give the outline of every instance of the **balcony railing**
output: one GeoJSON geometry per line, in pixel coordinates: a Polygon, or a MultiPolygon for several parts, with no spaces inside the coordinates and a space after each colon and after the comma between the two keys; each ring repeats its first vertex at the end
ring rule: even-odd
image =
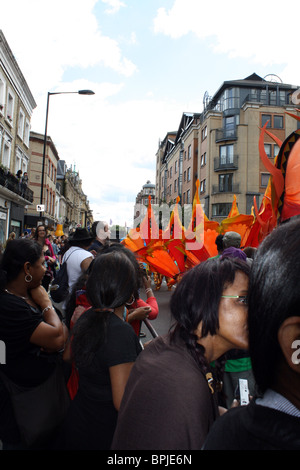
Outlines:
{"type": "Polygon", "coordinates": [[[227,157],[218,157],[214,158],[214,171],[218,171],[229,170],[237,170],[238,168],[238,155],[233,155],[235,156],[227,157]]]}
{"type": "Polygon", "coordinates": [[[253,94],[249,93],[245,98],[242,104],[242,107],[245,102],[259,103],[264,105],[279,106],[285,106],[289,104],[288,97],[284,96],[277,95],[276,93],[271,93],[267,94],[265,93],[258,96],[258,94],[253,94]]]}
{"type": "Polygon", "coordinates": [[[34,196],[33,191],[26,186],[23,186],[16,177],[12,174],[8,172],[5,172],[1,167],[0,169],[0,185],[20,196],[27,201],[31,203],[33,202],[34,198],[34,196]]]}
{"type": "Polygon", "coordinates": [[[230,184],[226,186],[216,185],[212,185],[212,194],[223,193],[233,193],[237,194],[240,193],[240,187],[239,183],[235,183],[230,185],[230,184]]]}
{"type": "Polygon", "coordinates": [[[235,129],[228,129],[224,128],[216,129],[216,142],[231,140],[237,140],[237,127],[233,128],[235,129]]]}

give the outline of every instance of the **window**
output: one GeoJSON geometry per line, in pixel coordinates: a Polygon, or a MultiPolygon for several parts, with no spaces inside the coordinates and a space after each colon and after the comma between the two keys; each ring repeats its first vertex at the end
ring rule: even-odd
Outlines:
{"type": "Polygon", "coordinates": [[[212,205],[212,216],[215,217],[219,216],[222,217],[227,217],[231,209],[232,203],[218,203],[212,205]]]}
{"type": "Polygon", "coordinates": [[[189,145],[188,148],[188,160],[191,159],[191,145],[189,145]]]}
{"type": "Polygon", "coordinates": [[[268,173],[261,173],[261,187],[267,187],[269,180],[270,174],[268,173]]]}
{"type": "Polygon", "coordinates": [[[187,181],[190,181],[191,179],[191,167],[189,167],[187,171],[187,181]]]}
{"type": "Polygon", "coordinates": [[[177,171],[177,167],[178,163],[179,162],[175,161],[175,171],[174,171],[176,175],[177,171]]]}
{"type": "Polygon", "coordinates": [[[279,115],[274,115],[273,118],[273,127],[278,129],[282,129],[283,127],[283,116],[279,115]]]}
{"type": "Polygon", "coordinates": [[[188,190],[186,194],[187,194],[187,198],[186,202],[188,205],[191,201],[190,194],[190,190],[188,190]]]}
{"type": "Polygon", "coordinates": [[[172,178],[172,166],[170,169],[170,178],[172,178]]]}
{"type": "Polygon", "coordinates": [[[5,98],[5,81],[3,76],[1,74],[0,77],[0,114],[4,114],[5,98]]]}
{"type": "Polygon", "coordinates": [[[206,151],[201,157],[201,166],[202,166],[206,165],[206,151]]]}
{"type": "Polygon", "coordinates": [[[205,179],[201,181],[200,184],[200,192],[203,193],[206,191],[206,179],[205,179]]]}
{"type": "Polygon", "coordinates": [[[239,108],[240,107],[239,102],[239,92],[240,92],[239,88],[231,88],[225,90],[223,96],[221,97],[222,107],[222,111],[229,109],[235,108],[239,108]]]}
{"type": "Polygon", "coordinates": [[[8,93],[7,102],[7,112],[6,117],[10,124],[12,124],[14,112],[14,97],[11,91],[9,89],[8,93]]]}
{"type": "Polygon", "coordinates": [[[18,130],[18,136],[22,139],[23,139],[24,129],[25,119],[25,115],[21,108],[19,112],[18,130]]]}
{"type": "Polygon", "coordinates": [[[201,134],[202,142],[207,136],[207,126],[206,126],[202,129],[201,134]]]}
{"type": "Polygon", "coordinates": [[[232,144],[230,145],[224,145],[220,146],[219,150],[220,158],[220,164],[222,165],[230,163],[233,163],[233,146],[232,144]]]}
{"type": "Polygon", "coordinates": [[[280,148],[276,143],[274,146],[274,158],[278,155],[280,148]]]}
{"type": "Polygon", "coordinates": [[[227,116],[229,117],[225,117],[223,123],[224,121],[224,129],[225,135],[226,137],[230,137],[235,135],[237,120],[238,122],[237,117],[233,116],[227,116]]]}
{"type": "Polygon", "coordinates": [[[184,171],[184,183],[186,180],[186,171],[184,171]]]}
{"type": "Polygon", "coordinates": [[[177,179],[175,179],[174,184],[174,192],[177,192],[177,179]]]}
{"type": "Polygon", "coordinates": [[[264,144],[264,148],[266,153],[268,157],[268,158],[272,158],[272,145],[270,144],[264,144]]]}
{"type": "Polygon", "coordinates": [[[24,143],[28,148],[29,146],[30,129],[30,125],[28,119],[26,119],[25,124],[24,139],[24,143]]]}
{"type": "Polygon", "coordinates": [[[271,115],[263,114],[262,115],[262,127],[267,123],[265,122],[269,121],[267,127],[268,128],[272,127],[271,126],[271,115]]]}
{"type": "Polygon", "coordinates": [[[233,175],[232,173],[228,173],[230,174],[225,174],[219,175],[219,191],[222,192],[231,192],[233,187],[232,183],[233,175]]]}
{"type": "Polygon", "coordinates": [[[11,144],[9,139],[8,141],[5,137],[3,147],[2,161],[2,164],[7,168],[11,167],[10,166],[11,147],[11,144]]]}

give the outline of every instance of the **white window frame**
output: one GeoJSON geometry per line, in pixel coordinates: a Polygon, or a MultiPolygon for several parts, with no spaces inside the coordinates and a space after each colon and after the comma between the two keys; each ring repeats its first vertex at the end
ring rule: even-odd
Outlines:
{"type": "Polygon", "coordinates": [[[26,117],[25,119],[24,136],[24,137],[23,141],[25,145],[29,148],[30,131],[30,123],[28,119],[26,117]]]}
{"type": "Polygon", "coordinates": [[[6,82],[3,75],[2,75],[0,71],[0,104],[2,107],[2,109],[0,109],[0,115],[4,116],[5,106],[6,88],[6,82]]]}
{"type": "Polygon", "coordinates": [[[23,108],[20,108],[19,113],[18,125],[18,129],[17,133],[19,137],[23,140],[24,136],[25,118],[25,114],[22,109],[23,108]]]}
{"type": "Polygon", "coordinates": [[[8,87],[7,96],[7,102],[6,119],[10,126],[13,126],[14,110],[15,101],[15,97],[11,89],[9,88],[8,87]]]}
{"type": "Polygon", "coordinates": [[[10,168],[11,150],[11,140],[7,133],[4,137],[3,149],[2,156],[2,163],[5,167],[9,169],[10,168]]]}

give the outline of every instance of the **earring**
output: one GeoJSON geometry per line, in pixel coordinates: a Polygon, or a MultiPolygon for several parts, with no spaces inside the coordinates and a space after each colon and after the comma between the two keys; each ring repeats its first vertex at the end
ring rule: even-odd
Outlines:
{"type": "Polygon", "coordinates": [[[28,284],[29,283],[32,281],[32,275],[28,273],[27,275],[26,273],[25,280],[28,284]]]}
{"type": "Polygon", "coordinates": [[[125,304],[130,306],[131,305],[135,302],[135,298],[133,294],[132,297],[130,300],[131,301],[125,302],[127,303],[125,304]]]}

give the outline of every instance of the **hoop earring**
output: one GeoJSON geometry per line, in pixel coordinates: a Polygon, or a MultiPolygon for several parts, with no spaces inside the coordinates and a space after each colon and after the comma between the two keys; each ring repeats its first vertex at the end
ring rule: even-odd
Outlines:
{"type": "Polygon", "coordinates": [[[32,281],[32,275],[28,273],[27,275],[26,273],[25,280],[28,284],[29,283],[32,281]]]}
{"type": "Polygon", "coordinates": [[[135,302],[135,298],[132,294],[132,300],[128,302],[126,302],[126,305],[131,305],[135,302]]]}

